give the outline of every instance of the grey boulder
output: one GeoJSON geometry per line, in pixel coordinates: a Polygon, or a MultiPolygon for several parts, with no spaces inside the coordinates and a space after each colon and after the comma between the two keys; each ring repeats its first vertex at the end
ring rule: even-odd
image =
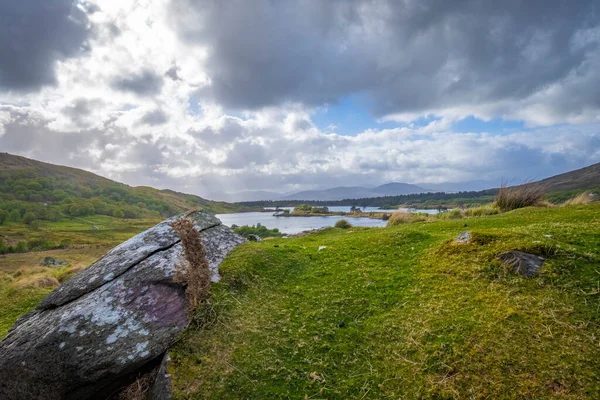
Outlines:
{"type": "MultiPolygon", "coordinates": [[[[170,226],[174,218],[163,222],[119,245],[51,293],[38,305],[36,310],[19,319],[0,344],[0,399],[69,399],[108,398],[133,381],[135,377],[160,365],[165,352],[188,323],[188,301],[185,295],[185,284],[175,278],[175,271],[181,268],[185,270],[189,264],[185,258],[179,238],[170,226]]],[[[245,240],[220,223],[214,216],[203,212],[195,212],[187,217],[195,220],[195,228],[200,231],[213,282],[219,280],[218,266],[230,251],[245,240]]]]}
{"type": "Polygon", "coordinates": [[[497,255],[496,258],[502,261],[506,267],[510,268],[512,272],[528,277],[532,277],[536,275],[543,265],[544,259],[536,255],[515,250],[504,252],[497,255]]]}
{"type": "Polygon", "coordinates": [[[456,239],[456,243],[465,244],[470,243],[472,236],[470,232],[468,231],[464,231],[459,234],[456,239]]]}

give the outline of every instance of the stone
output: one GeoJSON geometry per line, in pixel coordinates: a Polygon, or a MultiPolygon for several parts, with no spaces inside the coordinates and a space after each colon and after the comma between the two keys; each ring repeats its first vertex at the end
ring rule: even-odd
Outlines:
{"type": "Polygon", "coordinates": [[[248,240],[251,241],[262,242],[262,241],[261,237],[255,234],[249,234],[247,237],[248,240]]]}
{"type": "Polygon", "coordinates": [[[150,390],[149,397],[150,400],[169,400],[172,398],[171,393],[171,379],[170,375],[167,370],[170,362],[170,357],[167,351],[164,356],[158,369],[155,380],[150,390]]]}
{"type": "Polygon", "coordinates": [[[536,255],[514,250],[510,251],[497,254],[496,258],[502,261],[506,267],[510,268],[512,272],[528,277],[532,277],[536,275],[543,265],[544,259],[536,255]]]}
{"type": "MultiPolygon", "coordinates": [[[[19,319],[0,344],[0,399],[75,399],[106,398],[125,387],[141,372],[160,365],[168,348],[188,323],[188,301],[185,294],[185,284],[175,277],[176,270],[188,267],[179,238],[169,225],[177,218],[171,218],[121,244],[52,292],[38,305],[36,310],[19,319]]],[[[218,266],[230,251],[245,240],[213,216],[202,211],[188,215],[195,221],[195,228],[200,231],[213,282],[219,281],[218,266]]]]}
{"type": "Polygon", "coordinates": [[[67,262],[53,258],[54,257],[45,257],[41,263],[42,266],[47,266],[52,267],[59,266],[63,266],[68,264],[67,262]]]}
{"type": "Polygon", "coordinates": [[[472,236],[470,232],[468,231],[464,231],[459,234],[456,239],[456,243],[465,244],[470,243],[472,236]]]}

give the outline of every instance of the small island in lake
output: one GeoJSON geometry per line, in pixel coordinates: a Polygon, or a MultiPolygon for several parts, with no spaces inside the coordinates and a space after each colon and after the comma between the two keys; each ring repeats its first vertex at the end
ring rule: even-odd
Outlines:
{"type": "Polygon", "coordinates": [[[287,209],[276,209],[273,216],[280,217],[312,217],[335,216],[343,216],[353,218],[366,218],[388,220],[391,214],[384,212],[364,212],[358,207],[353,206],[350,208],[350,212],[334,211],[330,211],[328,207],[324,206],[319,207],[306,204],[302,204],[297,206],[291,211],[287,209]]]}

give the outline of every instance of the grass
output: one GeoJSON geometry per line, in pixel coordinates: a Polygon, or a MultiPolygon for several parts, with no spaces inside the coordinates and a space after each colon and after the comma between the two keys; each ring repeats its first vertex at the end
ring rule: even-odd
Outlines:
{"type": "Polygon", "coordinates": [[[517,186],[510,186],[506,183],[502,183],[501,187],[499,190],[494,203],[501,211],[508,211],[520,208],[539,205],[538,204],[543,201],[546,195],[543,186],[533,183],[529,183],[517,186]]]}
{"type": "Polygon", "coordinates": [[[574,196],[567,200],[562,204],[564,206],[583,205],[591,203],[595,200],[596,195],[593,194],[588,191],[586,191],[574,196]]]}
{"type": "Polygon", "coordinates": [[[501,214],[461,219],[434,220],[428,223],[402,224],[382,229],[334,228],[302,237],[247,243],[237,248],[221,265],[222,283],[213,286],[207,305],[199,310],[195,320],[171,352],[175,398],[195,399],[282,398],[339,399],[427,398],[432,399],[486,398],[501,399],[579,399],[600,397],[599,288],[600,204],[554,208],[525,208],[501,214]],[[514,248],[547,257],[542,274],[531,280],[506,272],[494,255],[514,248]],[[452,239],[467,228],[474,235],[471,244],[455,245],[452,239]]]}

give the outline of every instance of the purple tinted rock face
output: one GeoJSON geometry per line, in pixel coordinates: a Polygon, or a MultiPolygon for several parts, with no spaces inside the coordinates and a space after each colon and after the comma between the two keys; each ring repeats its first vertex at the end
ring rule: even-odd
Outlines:
{"type": "MultiPolygon", "coordinates": [[[[20,319],[0,344],[0,399],[72,399],[105,398],[132,378],[132,374],[161,359],[170,345],[189,322],[187,316],[188,302],[185,296],[185,287],[174,279],[176,268],[188,266],[179,240],[167,224],[163,222],[117,247],[48,296],[35,311],[20,319]]],[[[218,265],[233,248],[245,240],[203,213],[196,213],[194,217],[200,230],[214,281],[218,279],[218,265]]]]}

